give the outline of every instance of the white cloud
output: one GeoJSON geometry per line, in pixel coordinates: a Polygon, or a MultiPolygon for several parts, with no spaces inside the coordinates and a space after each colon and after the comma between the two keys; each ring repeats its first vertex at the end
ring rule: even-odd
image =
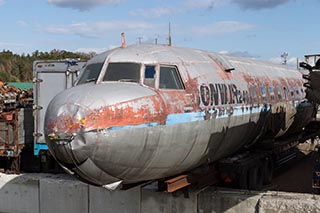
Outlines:
{"type": "Polygon", "coordinates": [[[196,1],[192,0],[185,0],[187,1],[181,1],[182,3],[183,4],[179,7],[165,7],[167,6],[161,7],[161,6],[154,8],[147,8],[139,9],[129,12],[130,15],[136,16],[140,16],[148,18],[150,18],[169,17],[173,15],[175,15],[179,13],[186,13],[189,11],[197,9],[211,9],[222,6],[227,4],[230,0],[223,0],[225,1],[217,0],[200,0],[196,1]]]}
{"type": "Polygon", "coordinates": [[[103,5],[115,5],[121,3],[122,0],[48,0],[48,3],[55,5],[59,7],[69,8],[76,9],[82,11],[86,11],[98,6],[103,5]]]}
{"type": "Polygon", "coordinates": [[[278,6],[289,2],[291,0],[233,0],[233,3],[238,4],[241,8],[246,9],[258,10],[268,8],[273,8],[278,6]]]}
{"type": "MultiPolygon", "coordinates": [[[[115,37],[119,36],[118,40],[120,41],[120,33],[125,32],[127,39],[126,38],[128,44],[139,43],[139,38],[142,43],[154,43],[156,37],[158,43],[166,43],[168,31],[168,24],[154,24],[149,22],[141,21],[119,20],[109,20],[111,21],[97,22],[82,22],[56,26],[48,26],[44,28],[40,27],[36,28],[40,32],[61,35],[78,36],[84,38],[95,38],[100,39],[113,38],[112,42],[116,42],[115,37]]],[[[223,22],[215,22],[210,24],[202,25],[174,26],[174,22],[172,25],[172,34],[174,44],[181,36],[204,37],[208,37],[218,35],[223,35],[235,33],[252,29],[256,26],[246,23],[231,21],[225,21],[223,22]]],[[[245,53],[242,54],[238,52],[233,54],[239,54],[245,57],[245,53]]],[[[248,58],[250,54],[247,53],[248,58]]]]}
{"type": "Polygon", "coordinates": [[[269,61],[275,64],[282,64],[283,62],[283,58],[279,57],[273,57],[275,58],[270,58],[270,60],[269,61]]]}
{"type": "MultiPolygon", "coordinates": [[[[296,67],[297,65],[297,57],[289,57],[291,58],[287,58],[287,62],[285,63],[289,66],[293,66],[296,67]]],[[[282,57],[274,57],[275,58],[271,58],[269,61],[275,64],[283,64],[284,60],[282,57]]]]}
{"type": "Polygon", "coordinates": [[[22,27],[27,27],[28,25],[28,23],[22,20],[18,20],[20,21],[17,21],[18,25],[22,27]]]}
{"type": "Polygon", "coordinates": [[[223,0],[225,1],[217,0],[200,0],[196,1],[192,0],[188,0],[184,2],[185,6],[189,9],[201,9],[203,8],[208,9],[212,9],[217,7],[222,6],[228,3],[229,3],[230,0],[223,0]]]}
{"type": "Polygon", "coordinates": [[[251,24],[234,21],[223,21],[221,22],[215,22],[210,24],[198,26],[195,26],[191,28],[193,34],[197,34],[205,36],[212,35],[220,35],[234,33],[250,29],[254,28],[255,26],[251,24]]]}
{"type": "Polygon", "coordinates": [[[100,38],[104,37],[111,32],[120,32],[118,33],[130,31],[138,32],[142,30],[149,30],[156,29],[156,26],[147,22],[141,21],[124,21],[114,20],[116,21],[102,22],[88,23],[86,22],[76,23],[68,25],[58,26],[51,26],[40,30],[44,32],[56,34],[73,35],[78,35],[81,37],[89,37],[100,38]]]}
{"type": "Polygon", "coordinates": [[[228,55],[239,57],[241,57],[255,59],[260,58],[260,56],[256,55],[254,55],[250,53],[247,51],[221,51],[218,53],[228,55]]]}
{"type": "Polygon", "coordinates": [[[167,16],[171,16],[169,15],[176,14],[182,12],[182,10],[176,8],[162,7],[156,7],[158,8],[141,9],[135,10],[130,12],[129,14],[135,16],[140,16],[148,18],[157,18],[167,16]]]}
{"type": "Polygon", "coordinates": [[[26,48],[30,47],[28,45],[17,43],[4,42],[0,42],[0,50],[9,50],[15,52],[23,52],[26,48]]]}
{"type": "Polygon", "coordinates": [[[213,9],[219,7],[224,6],[231,3],[237,4],[240,7],[244,9],[261,10],[259,9],[273,8],[278,6],[289,2],[294,0],[222,0],[200,0],[196,1],[192,0],[185,0],[184,3],[185,7],[189,9],[213,9]]]}
{"type": "Polygon", "coordinates": [[[4,42],[0,42],[0,47],[3,48],[18,47],[23,47],[26,45],[17,43],[4,42]]]}
{"type": "Polygon", "coordinates": [[[75,52],[91,53],[93,52],[98,54],[108,50],[111,49],[110,47],[108,48],[79,48],[74,51],[75,52]]]}

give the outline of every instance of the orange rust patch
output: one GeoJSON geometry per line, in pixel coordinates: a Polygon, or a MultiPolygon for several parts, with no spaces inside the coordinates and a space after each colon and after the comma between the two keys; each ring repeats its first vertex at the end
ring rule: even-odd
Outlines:
{"type": "Polygon", "coordinates": [[[109,128],[115,126],[137,125],[155,122],[160,123],[164,123],[166,116],[163,115],[163,106],[160,105],[160,101],[158,97],[154,96],[145,97],[134,100],[129,101],[116,104],[111,106],[107,106],[99,109],[93,110],[94,111],[86,116],[86,122],[84,126],[87,129],[92,129],[109,128]]]}
{"type": "Polygon", "coordinates": [[[63,114],[57,117],[55,121],[49,122],[48,127],[51,130],[59,132],[72,133],[76,131],[80,128],[84,128],[86,131],[96,129],[105,129],[117,126],[132,126],[151,123],[165,124],[166,120],[168,114],[176,114],[185,112],[185,106],[194,106],[196,101],[193,100],[193,96],[191,97],[186,96],[186,92],[183,90],[179,91],[169,90],[158,90],[155,96],[144,97],[99,108],[100,109],[92,109],[86,114],[84,118],[74,118],[73,115],[63,114]]]}
{"type": "Polygon", "coordinates": [[[72,133],[82,127],[87,130],[98,129],[103,129],[112,127],[116,126],[137,125],[150,123],[155,122],[162,124],[165,124],[166,116],[164,112],[164,107],[161,103],[160,98],[156,96],[152,96],[148,97],[145,97],[104,107],[98,109],[94,109],[83,118],[79,119],[75,119],[72,115],[63,114],[57,117],[55,121],[48,121],[48,128],[54,131],[68,133],[72,133]]]}

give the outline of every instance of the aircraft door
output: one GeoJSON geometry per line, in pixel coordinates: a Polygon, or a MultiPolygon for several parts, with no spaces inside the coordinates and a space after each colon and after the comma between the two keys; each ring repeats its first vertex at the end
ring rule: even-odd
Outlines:
{"type": "Polygon", "coordinates": [[[166,110],[168,114],[175,114],[180,113],[189,112],[193,110],[194,102],[194,94],[191,93],[187,93],[178,70],[176,66],[172,65],[160,65],[159,70],[159,78],[158,84],[159,92],[161,96],[164,100],[166,106],[166,110]]]}

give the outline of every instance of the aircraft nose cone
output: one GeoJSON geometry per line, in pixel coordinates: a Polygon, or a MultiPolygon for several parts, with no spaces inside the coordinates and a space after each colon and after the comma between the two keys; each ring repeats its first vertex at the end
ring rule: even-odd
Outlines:
{"type": "Polygon", "coordinates": [[[56,107],[60,105],[55,104],[55,99],[50,104],[47,110],[45,124],[45,130],[46,140],[49,147],[52,153],[56,158],[62,162],[73,164],[77,164],[82,162],[87,159],[90,155],[91,151],[84,133],[85,132],[84,127],[86,123],[86,117],[85,117],[90,110],[85,107],[78,104],[74,104],[70,103],[63,104],[58,107],[56,107]]]}
{"type": "Polygon", "coordinates": [[[86,123],[86,119],[85,117],[89,110],[85,107],[78,104],[67,103],[60,106],[61,107],[56,107],[56,106],[53,102],[48,108],[46,115],[45,127],[49,133],[50,135],[50,131],[52,131],[61,134],[71,134],[76,133],[82,129],[84,124],[86,123]]]}

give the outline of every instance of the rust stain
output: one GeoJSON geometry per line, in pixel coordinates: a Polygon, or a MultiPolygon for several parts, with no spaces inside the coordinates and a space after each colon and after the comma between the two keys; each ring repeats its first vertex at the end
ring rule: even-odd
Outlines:
{"type": "MultiPolygon", "coordinates": [[[[231,73],[229,73],[224,70],[226,70],[226,66],[225,68],[222,63],[217,59],[213,57],[209,54],[208,55],[208,56],[215,64],[219,69],[220,72],[217,73],[219,78],[224,79],[231,80],[232,78],[232,77],[231,73]]],[[[213,65],[212,63],[211,65],[213,65]]],[[[214,68],[216,68],[215,66],[214,68]]]]}
{"type": "Polygon", "coordinates": [[[185,82],[184,81],[186,95],[187,94],[189,94],[192,96],[190,97],[189,98],[189,103],[191,107],[192,107],[194,111],[199,111],[200,109],[200,97],[198,88],[199,82],[198,83],[198,78],[192,78],[189,72],[188,67],[183,60],[181,63],[184,67],[186,72],[185,73],[187,78],[185,82]],[[191,97],[191,101],[190,99],[191,97]]]}
{"type": "Polygon", "coordinates": [[[160,104],[159,98],[155,96],[151,96],[116,104],[112,106],[108,106],[98,109],[86,116],[87,123],[84,125],[86,129],[90,129],[109,128],[115,126],[137,125],[150,123],[155,122],[159,123],[163,123],[166,118],[163,114],[163,108],[160,104]]]}
{"type": "Polygon", "coordinates": [[[166,115],[164,113],[164,106],[160,102],[159,98],[155,96],[150,96],[115,104],[116,105],[106,106],[98,109],[94,109],[83,118],[81,120],[73,118],[73,116],[69,115],[63,114],[57,117],[56,121],[50,121],[48,125],[49,129],[54,130],[59,132],[72,133],[79,129],[79,128],[83,128],[88,131],[94,129],[106,129],[111,127],[120,126],[135,125],[146,124],[155,122],[157,123],[164,124],[166,119],[166,115]]]}
{"type": "Polygon", "coordinates": [[[165,90],[161,91],[159,93],[164,100],[166,109],[166,114],[173,114],[182,113],[184,112],[184,108],[187,104],[186,95],[185,91],[180,91],[174,90],[170,91],[165,90]]]}

